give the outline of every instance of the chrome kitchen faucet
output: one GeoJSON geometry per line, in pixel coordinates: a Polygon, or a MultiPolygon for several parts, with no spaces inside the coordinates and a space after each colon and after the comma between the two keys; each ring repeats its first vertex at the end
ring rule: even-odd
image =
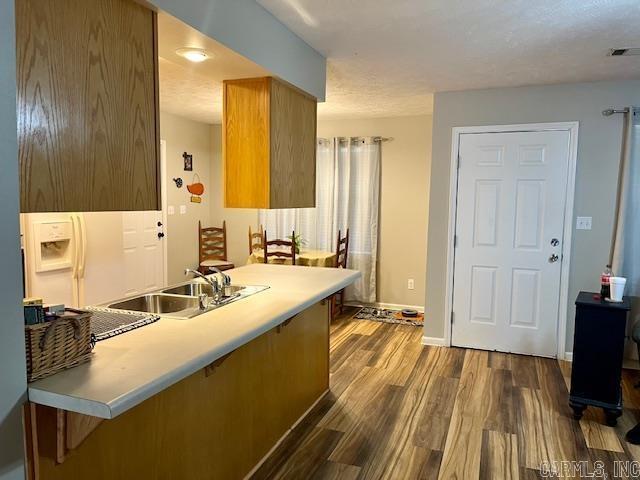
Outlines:
{"type": "MultiPolygon", "coordinates": [[[[220,295],[222,291],[220,286],[216,277],[208,277],[198,271],[187,268],[185,271],[185,275],[192,274],[203,279],[207,283],[211,286],[214,293],[213,302],[217,304],[220,299],[220,295]]],[[[206,293],[198,295],[199,303],[199,307],[202,311],[208,307],[208,297],[206,293]]]]}

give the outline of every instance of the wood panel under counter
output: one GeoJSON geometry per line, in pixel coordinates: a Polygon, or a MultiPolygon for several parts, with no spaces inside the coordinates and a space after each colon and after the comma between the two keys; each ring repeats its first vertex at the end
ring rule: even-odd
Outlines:
{"type": "Polygon", "coordinates": [[[113,419],[95,423],[85,422],[92,430],[78,447],[69,451],[65,412],[54,408],[41,405],[35,406],[35,420],[33,442],[29,449],[37,455],[31,463],[36,465],[34,476],[44,480],[87,478],[97,479],[134,478],[175,479],[244,478],[266,456],[271,449],[329,388],[329,303],[322,300],[205,367],[113,419]]]}

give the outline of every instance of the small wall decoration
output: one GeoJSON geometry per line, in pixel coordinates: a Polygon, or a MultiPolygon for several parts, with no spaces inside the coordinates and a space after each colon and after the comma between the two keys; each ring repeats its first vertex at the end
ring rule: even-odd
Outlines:
{"type": "Polygon", "coordinates": [[[187,185],[187,189],[192,195],[190,201],[193,203],[201,203],[201,196],[205,192],[205,187],[203,183],[201,183],[199,175],[196,172],[193,177],[193,180],[191,184],[187,185]]]}
{"type": "Polygon", "coordinates": [[[181,188],[183,186],[183,182],[182,178],[178,177],[177,178],[173,178],[173,182],[174,181],[177,188],[181,188]]]}
{"type": "Polygon", "coordinates": [[[192,154],[187,154],[189,153],[185,152],[183,154],[184,167],[184,171],[192,171],[193,169],[193,158],[192,154]]]}

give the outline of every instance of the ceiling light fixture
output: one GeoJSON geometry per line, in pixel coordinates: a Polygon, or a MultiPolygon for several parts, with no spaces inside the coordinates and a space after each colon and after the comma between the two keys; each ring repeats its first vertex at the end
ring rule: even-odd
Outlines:
{"type": "Polygon", "coordinates": [[[197,48],[180,48],[176,50],[176,54],[181,56],[192,62],[199,63],[204,61],[212,57],[212,55],[208,54],[205,50],[197,48]]]}

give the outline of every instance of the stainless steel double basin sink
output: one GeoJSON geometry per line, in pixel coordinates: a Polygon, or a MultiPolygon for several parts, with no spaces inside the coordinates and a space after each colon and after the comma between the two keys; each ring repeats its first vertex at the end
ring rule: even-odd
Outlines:
{"type": "Polygon", "coordinates": [[[206,283],[194,280],[158,291],[136,296],[110,303],[104,306],[112,309],[150,313],[181,319],[188,319],[229,304],[269,288],[265,286],[249,286],[233,285],[225,287],[220,299],[216,302],[210,301],[206,308],[200,308],[199,295],[205,294],[212,299],[214,295],[212,286],[206,283]]]}

